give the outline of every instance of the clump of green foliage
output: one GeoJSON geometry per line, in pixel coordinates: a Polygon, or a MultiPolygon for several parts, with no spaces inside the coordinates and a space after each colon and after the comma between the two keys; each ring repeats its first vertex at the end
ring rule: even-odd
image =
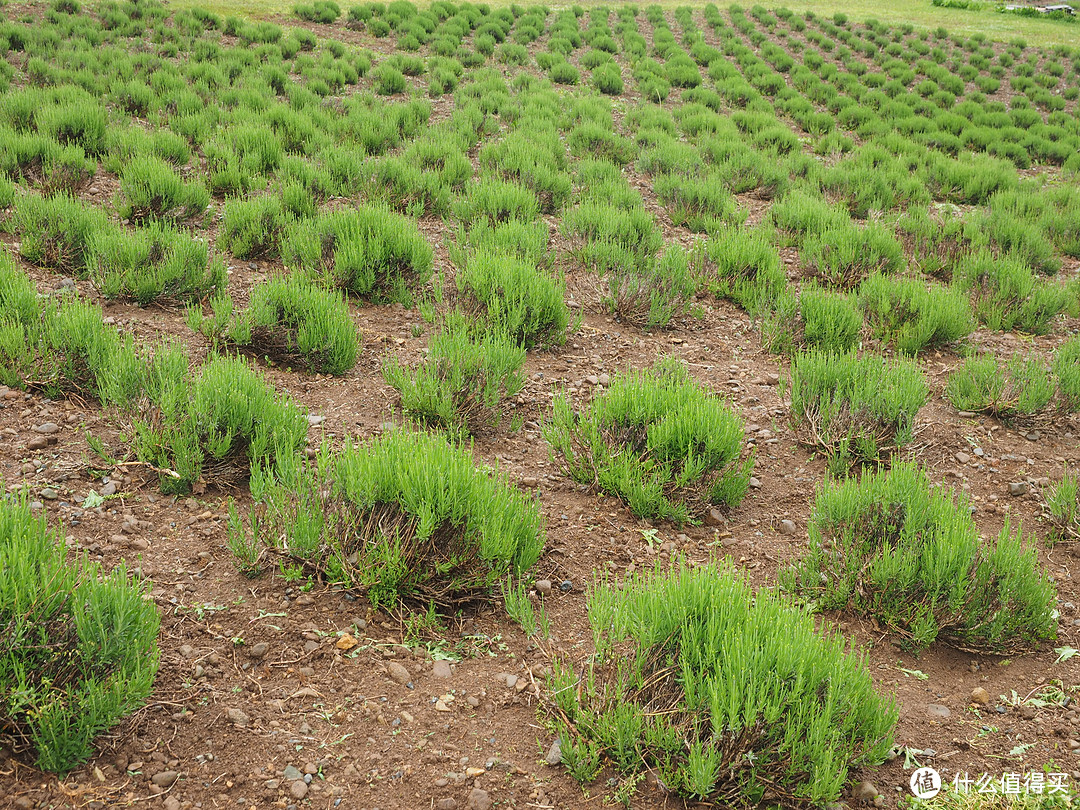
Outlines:
{"type": "Polygon", "coordinates": [[[1069,413],[1080,411],[1080,336],[1071,339],[1059,347],[1054,353],[1052,368],[1057,384],[1059,403],[1062,410],[1069,413]]]}
{"type": "Polygon", "coordinates": [[[957,283],[970,294],[976,317],[989,328],[1002,331],[1019,330],[1034,334],[1046,334],[1055,317],[1068,307],[1069,292],[1063,285],[1038,278],[1030,267],[1012,256],[997,257],[984,250],[961,262],[956,274],[957,283]]]}
{"type": "Polygon", "coordinates": [[[383,365],[383,374],[388,383],[400,392],[402,409],[424,423],[444,428],[455,436],[463,433],[473,436],[489,434],[499,426],[503,413],[503,403],[520,392],[526,381],[521,369],[526,357],[526,350],[504,333],[476,327],[460,314],[453,314],[432,339],[426,361],[414,370],[408,370],[395,358],[388,358],[383,365]]]}
{"type": "Polygon", "coordinates": [[[1047,488],[1045,497],[1046,505],[1052,525],[1050,541],[1073,540],[1080,539],[1080,476],[1066,470],[1061,480],[1047,488]]]}
{"type": "Polygon", "coordinates": [[[253,468],[269,466],[298,454],[306,438],[308,423],[302,411],[277,392],[239,357],[214,357],[191,379],[188,359],[181,349],[161,349],[151,362],[147,386],[150,409],[134,421],[134,447],[138,457],[159,470],[162,490],[167,493],[188,493],[197,482],[201,486],[247,479],[253,468]]]}
{"type": "Polygon", "coordinates": [[[615,375],[609,388],[595,397],[586,411],[575,413],[567,395],[555,397],[551,421],[544,426],[544,434],[556,459],[571,479],[620,497],[640,517],[669,519],[679,524],[696,521],[712,506],[735,507],[747,493],[754,457],[742,459],[743,423],[730,404],[701,388],[677,360],[665,360],[643,371],[615,375]]]}
{"type": "Polygon", "coordinates": [[[929,389],[922,374],[914,363],[903,359],[889,362],[878,356],[812,351],[794,357],[791,369],[791,410],[806,435],[806,442],[825,451],[834,472],[843,472],[853,464],[876,462],[913,439],[916,414],[928,399],[929,389]]]}
{"type": "Polygon", "coordinates": [[[427,282],[433,270],[434,252],[413,221],[382,206],[363,206],[356,209],[331,211],[312,219],[292,223],[282,238],[282,258],[285,265],[310,273],[329,285],[374,302],[396,302],[411,304],[414,290],[427,282]]]}
{"type": "Polygon", "coordinates": [[[221,246],[237,258],[276,257],[280,252],[280,240],[286,226],[291,219],[283,204],[281,197],[274,195],[264,195],[248,199],[234,198],[226,201],[220,234],[221,246]]]}
{"type": "Polygon", "coordinates": [[[565,343],[569,311],[564,299],[564,283],[523,260],[503,252],[481,248],[472,255],[457,276],[456,282],[465,310],[482,318],[491,330],[501,333],[525,348],[565,343]]]}
{"type": "Polygon", "coordinates": [[[775,301],[775,308],[768,312],[762,320],[761,331],[766,348],[775,353],[791,353],[799,349],[842,353],[856,349],[864,321],[857,302],[851,294],[821,289],[813,284],[805,284],[797,296],[785,289],[775,301]]]}
{"type": "Polygon", "coordinates": [[[162,159],[152,155],[143,154],[136,157],[124,167],[121,176],[121,194],[116,205],[121,216],[137,224],[148,219],[174,219],[189,218],[204,213],[210,199],[209,190],[201,184],[184,181],[172,166],[162,159]]]}
{"type": "Polygon", "coordinates": [[[889,273],[899,269],[903,260],[903,251],[900,244],[889,230],[872,222],[863,228],[850,225],[829,228],[819,233],[811,233],[805,238],[800,253],[804,262],[821,281],[830,286],[843,289],[852,289],[872,272],[889,273]]]}
{"type": "Polygon", "coordinates": [[[184,302],[202,298],[219,290],[225,284],[226,272],[222,259],[210,257],[207,244],[169,226],[152,223],[148,227],[132,230],[110,227],[99,230],[91,236],[88,254],[88,273],[101,294],[107,298],[128,298],[142,306],[152,302],[184,302]]]}
{"type": "Polygon", "coordinates": [[[859,296],[872,332],[879,339],[894,346],[904,354],[915,355],[924,350],[963,340],[974,330],[975,324],[969,301],[960,291],[915,279],[875,274],[866,279],[859,288],[859,296]]]}
{"type": "Polygon", "coordinates": [[[508,575],[518,576],[533,566],[543,550],[544,537],[538,505],[497,475],[476,468],[471,451],[450,445],[443,436],[398,429],[364,446],[350,444],[336,454],[324,447],[313,465],[306,465],[295,455],[279,461],[272,474],[259,474],[252,478],[252,494],[257,502],[247,528],[235,509],[229,524],[230,543],[248,573],[258,573],[266,556],[285,559],[366,596],[375,608],[397,606],[401,601],[449,610],[493,592],[508,575]]]}
{"type": "Polygon", "coordinates": [[[204,315],[201,304],[190,307],[187,314],[189,326],[217,342],[246,349],[260,356],[267,356],[279,361],[299,362],[312,371],[337,375],[342,375],[355,365],[360,342],[346,302],[341,295],[323,288],[302,276],[273,276],[252,288],[248,309],[239,312],[228,294],[210,300],[211,315],[204,315]]]}
{"type": "Polygon", "coordinates": [[[563,763],[581,783],[596,778],[603,757],[632,787],[646,769],[654,772],[670,792],[684,798],[728,807],[803,803],[819,807],[838,800],[850,769],[882,762],[888,755],[898,714],[895,702],[877,696],[863,656],[848,652],[848,640],[837,631],[818,632],[812,618],[769,591],[754,592],[743,576],[712,564],[694,567],[681,560],[672,569],[635,574],[619,585],[603,581],[586,599],[597,652],[580,675],[559,661],[549,685],[561,741],[563,763]]]}
{"type": "Polygon", "coordinates": [[[951,373],[946,384],[945,396],[958,410],[984,413],[1003,419],[1034,416],[1046,408],[1054,396],[1055,385],[1048,368],[1038,357],[1025,358],[1018,354],[1012,357],[1004,370],[995,356],[970,357],[951,373]]]}
{"type": "Polygon", "coordinates": [[[48,197],[26,194],[19,199],[12,215],[8,221],[8,226],[20,239],[19,251],[21,256],[32,264],[75,275],[83,275],[87,270],[89,245],[92,235],[109,227],[108,217],[105,211],[64,194],[48,197]]]}
{"type": "Polygon", "coordinates": [[[53,399],[70,394],[94,399],[103,405],[128,406],[143,394],[145,364],[136,349],[132,338],[107,325],[99,308],[72,297],[42,302],[32,282],[14,264],[6,254],[0,254],[0,382],[11,387],[37,389],[53,399]]]}
{"type": "Polygon", "coordinates": [[[772,308],[786,286],[786,278],[779,254],[766,232],[761,228],[748,229],[731,226],[720,226],[710,229],[706,246],[706,260],[702,276],[704,282],[713,294],[732,301],[752,315],[758,315],[772,308]]]}
{"type": "Polygon", "coordinates": [[[877,620],[918,650],[940,639],[963,649],[1000,654],[1031,647],[1056,635],[1055,592],[1032,547],[1027,549],[1007,524],[995,543],[982,543],[966,503],[954,501],[952,493],[931,487],[926,474],[913,464],[899,463],[890,470],[864,474],[861,478],[826,483],[819,493],[809,524],[810,549],[806,556],[782,574],[781,582],[811,601],[819,610],[848,610],[877,620]]]}
{"type": "Polygon", "coordinates": [[[144,703],[151,692],[159,661],[157,639],[160,621],[155,604],[146,598],[146,588],[129,580],[127,567],[122,563],[104,576],[99,566],[81,557],[70,559],[61,529],[49,530],[44,516],[33,516],[25,497],[0,499],[0,623],[5,629],[0,655],[0,723],[6,742],[13,743],[16,753],[29,753],[38,768],[63,774],[92,757],[94,739],[144,703]]]}
{"type": "Polygon", "coordinates": [[[612,268],[608,275],[609,288],[608,307],[620,320],[647,330],[668,327],[673,319],[685,312],[697,288],[692,252],[674,244],[652,262],[644,266],[636,264],[612,268]]]}

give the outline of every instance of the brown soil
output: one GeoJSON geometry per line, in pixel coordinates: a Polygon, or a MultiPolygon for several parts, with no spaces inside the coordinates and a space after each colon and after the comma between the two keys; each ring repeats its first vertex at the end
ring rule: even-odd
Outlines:
{"type": "MultiPolygon", "coordinates": [[[[208,491],[192,498],[163,497],[154,475],[135,464],[107,471],[119,494],[97,510],[78,506],[101,483],[85,435],[92,433],[121,455],[123,426],[87,403],[0,390],[0,468],[10,490],[55,488],[58,498],[41,501],[51,523],[64,524],[71,545],[110,567],[124,558],[150,580],[162,618],[161,667],[150,703],[103,738],[97,757],[62,780],[0,754],[0,807],[389,808],[467,807],[474,789],[484,790],[499,808],[594,808],[602,805],[609,771],[586,794],[562,769],[543,762],[553,738],[541,719],[542,682],[553,655],[579,662],[591,652],[584,593],[601,571],[624,574],[681,553],[696,562],[726,556],[759,587],[774,582],[778,569],[805,550],[807,517],[826,465],[796,441],[782,384],[787,364],[762,351],[757,325],[741,310],[708,297],[670,331],[649,334],[621,325],[596,307],[598,279],[575,267],[553,235],[582,322],[562,349],[528,357],[529,383],[513,405],[524,426],[519,432],[477,442],[474,454],[538,497],[547,526],[547,548],[535,571],[538,578],[571,582],[571,591],[543,597],[553,632],[543,643],[530,643],[497,604],[448,620],[444,633],[410,637],[405,616],[374,613],[361,601],[317,585],[309,593],[270,574],[251,581],[237,573],[226,545],[225,514],[229,495],[249,506],[247,491],[208,491]],[[723,526],[677,528],[637,521],[618,500],[587,491],[560,475],[537,428],[557,387],[585,402],[596,388],[589,378],[648,365],[665,354],[684,359],[703,386],[732,398],[747,422],[747,437],[756,449],[756,487],[723,526]],[[287,765],[314,772],[305,796],[282,774],[287,765]],[[39,437],[31,428],[47,420],[62,425],[43,448],[31,449],[39,437]],[[390,677],[402,665],[411,679],[404,685],[390,677]],[[781,533],[782,520],[794,521],[795,534],[781,533]]],[[[1080,780],[1080,760],[1067,741],[1080,738],[1080,714],[1072,707],[1014,707],[997,696],[1027,696],[1055,678],[1071,688],[1080,684],[1080,657],[1060,664],[1052,648],[1005,660],[936,646],[916,657],[869,622],[830,616],[868,655],[868,665],[882,693],[896,696],[901,712],[895,740],[944,774],[1026,772],[1049,766],[1080,780]],[[988,690],[992,705],[974,709],[969,697],[976,686],[988,690]],[[948,706],[949,717],[929,716],[928,703],[948,706]]],[[[940,397],[946,375],[960,360],[952,353],[934,353],[920,360],[935,393],[921,413],[913,454],[935,480],[970,494],[981,533],[995,537],[1007,517],[1042,539],[1042,490],[1066,468],[1080,463],[1080,422],[1074,417],[1055,420],[1028,434],[983,417],[962,418],[940,397]],[[1008,483],[1032,480],[1030,494],[1010,498],[1008,483]]],[[[395,394],[378,371],[385,355],[416,363],[430,330],[414,309],[366,306],[353,309],[365,343],[359,364],[341,379],[265,367],[272,383],[324,421],[310,430],[310,444],[376,436],[394,421],[395,394]]],[[[197,359],[207,348],[186,328],[181,311],[101,302],[106,317],[150,342],[166,336],[185,341],[197,359]]],[[[1061,596],[1058,646],[1080,647],[1076,547],[1039,548],[1061,596]]],[[[1004,358],[1019,349],[1047,352],[1080,327],[1073,319],[1045,338],[1024,338],[979,330],[971,342],[1004,358]]],[[[909,783],[901,758],[852,779],[870,778],[894,807],[909,783]]],[[[240,297],[273,266],[232,261],[229,288],[240,297]]],[[[672,241],[690,238],[663,214],[646,177],[630,176],[672,241]]],[[[437,269],[453,274],[445,247],[449,227],[434,218],[420,224],[437,249],[437,269]]],[[[643,784],[633,807],[682,807],[651,778],[643,784]]],[[[340,26],[310,26],[316,33],[383,50],[393,46],[340,26]]],[[[83,194],[107,202],[116,180],[100,174],[83,194]]],[[[58,291],[60,277],[26,266],[43,293],[58,291]]],[[[764,215],[761,201],[746,199],[755,221],[764,215]]],[[[77,282],[81,295],[96,299],[88,284],[77,282]]]]}

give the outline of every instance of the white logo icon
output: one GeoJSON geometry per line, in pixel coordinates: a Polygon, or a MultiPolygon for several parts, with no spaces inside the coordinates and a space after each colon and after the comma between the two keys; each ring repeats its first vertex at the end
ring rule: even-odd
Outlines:
{"type": "Polygon", "coordinates": [[[940,792],[942,785],[941,777],[935,769],[926,767],[915,770],[910,779],[910,790],[918,799],[929,799],[934,797],[940,792]]]}

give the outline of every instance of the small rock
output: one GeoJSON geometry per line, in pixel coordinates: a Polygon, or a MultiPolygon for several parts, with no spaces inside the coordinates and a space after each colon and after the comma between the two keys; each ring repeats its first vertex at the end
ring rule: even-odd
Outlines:
{"type": "Polygon", "coordinates": [[[880,793],[872,782],[864,780],[856,785],[852,793],[852,797],[855,801],[868,802],[872,802],[880,793]]]}
{"type": "Polygon", "coordinates": [[[971,702],[978,705],[984,706],[989,704],[990,700],[990,695],[983,687],[977,687],[971,691],[971,702]]]}
{"type": "Polygon", "coordinates": [[[491,799],[486,791],[479,788],[473,788],[468,797],[468,806],[469,810],[490,810],[493,804],[491,799]]]}
{"type": "Polygon", "coordinates": [[[726,525],[726,519],[722,513],[716,508],[710,508],[707,512],[704,520],[706,525],[712,527],[718,527],[726,525]]]}
{"type": "Polygon", "coordinates": [[[780,380],[780,375],[773,373],[769,373],[765,375],[765,381],[767,385],[771,386],[775,386],[779,384],[780,380]]]}
{"type": "Polygon", "coordinates": [[[558,584],[559,590],[564,593],[570,593],[573,589],[573,583],[569,580],[564,580],[558,584]]]}
{"type": "Polygon", "coordinates": [[[40,497],[45,500],[57,500],[59,496],[58,492],[55,488],[49,487],[41,489],[40,497]]]}
{"type": "Polygon", "coordinates": [[[270,645],[266,642],[258,642],[250,647],[247,651],[250,657],[257,660],[263,658],[267,653],[270,645]]]}
{"type": "Polygon", "coordinates": [[[179,776],[178,772],[172,770],[168,770],[154,774],[151,778],[151,782],[161,788],[168,788],[177,780],[179,776]]]}
{"type": "Polygon", "coordinates": [[[598,381],[599,385],[606,387],[610,384],[611,376],[605,373],[598,375],[598,381]]]}
{"type": "Polygon", "coordinates": [[[796,527],[794,522],[790,520],[781,520],[779,527],[779,532],[783,535],[792,535],[796,533],[796,527]]]}
{"type": "Polygon", "coordinates": [[[599,384],[599,379],[597,375],[589,375],[585,378],[585,382],[590,385],[595,386],[599,384]]]}
{"type": "Polygon", "coordinates": [[[957,415],[961,418],[973,418],[977,415],[975,412],[967,411],[959,411],[957,415]]]}
{"type": "Polygon", "coordinates": [[[387,674],[393,681],[401,685],[408,686],[412,679],[411,675],[407,669],[401,664],[395,661],[392,661],[387,664],[387,674]]]}
{"type": "Polygon", "coordinates": [[[340,650],[345,651],[352,649],[358,645],[358,641],[349,633],[345,633],[339,637],[335,643],[335,647],[340,650]]]}
{"type": "Polygon", "coordinates": [[[1010,482],[1008,486],[1009,494],[1013,496],[1022,496],[1027,494],[1029,490],[1029,484],[1025,481],[1018,482],[1010,482]]]}
{"type": "Polygon", "coordinates": [[[962,451],[955,454],[955,458],[958,463],[962,464],[966,464],[970,462],[971,456],[967,453],[962,451]]]}
{"type": "Polygon", "coordinates": [[[434,678],[441,679],[449,679],[453,676],[452,668],[449,661],[443,660],[436,660],[433,665],[432,673],[434,678]]]}
{"type": "Polygon", "coordinates": [[[174,796],[169,796],[164,799],[163,806],[164,810],[180,810],[181,806],[180,801],[174,796]]]}
{"type": "Polygon", "coordinates": [[[761,483],[755,476],[750,478],[749,487],[756,489],[761,488],[761,483]]]}
{"type": "Polygon", "coordinates": [[[295,599],[295,604],[299,606],[309,606],[315,603],[314,597],[306,593],[302,593],[295,599]]]}
{"type": "Polygon", "coordinates": [[[33,431],[45,435],[56,433],[61,428],[55,423],[51,422],[47,422],[33,427],[33,431]]]}
{"type": "Polygon", "coordinates": [[[46,448],[48,445],[48,441],[42,436],[34,436],[27,443],[27,450],[40,450],[46,448]]]}
{"type": "Polygon", "coordinates": [[[548,764],[553,766],[558,765],[562,762],[562,757],[561,744],[560,740],[556,738],[549,749],[545,756],[545,762],[548,764]]]}
{"type": "Polygon", "coordinates": [[[103,497],[108,497],[116,494],[118,488],[115,482],[110,481],[101,488],[100,493],[103,497]]]}
{"type": "Polygon", "coordinates": [[[505,676],[505,683],[507,687],[511,689],[515,687],[518,681],[518,676],[513,674],[509,674],[505,676]]]}
{"type": "Polygon", "coordinates": [[[317,426],[321,424],[325,420],[325,416],[309,414],[307,417],[307,420],[311,426],[317,426]]]}
{"type": "Polygon", "coordinates": [[[182,657],[186,659],[194,658],[195,652],[194,648],[187,644],[182,644],[179,648],[179,652],[182,657]]]}
{"type": "Polygon", "coordinates": [[[941,704],[928,704],[926,707],[926,713],[928,716],[940,719],[944,719],[951,716],[951,711],[945,706],[941,704]]]}
{"type": "Polygon", "coordinates": [[[294,781],[290,783],[290,794],[297,800],[302,800],[307,794],[309,790],[308,784],[302,779],[294,781]]]}
{"type": "Polygon", "coordinates": [[[298,768],[292,765],[287,765],[283,771],[283,778],[291,781],[302,780],[303,774],[298,768]]]}
{"type": "Polygon", "coordinates": [[[226,713],[227,719],[237,727],[247,727],[250,723],[250,717],[243,711],[237,708],[229,708],[226,713]]]}
{"type": "Polygon", "coordinates": [[[437,810],[456,810],[458,803],[452,796],[438,800],[436,803],[437,810]]]}
{"type": "Polygon", "coordinates": [[[1074,739],[1070,739],[1067,743],[1070,750],[1075,751],[1080,750],[1080,740],[1074,739]]]}
{"type": "Polygon", "coordinates": [[[552,589],[552,582],[548,579],[540,579],[533,584],[538,593],[549,593],[552,589]]]}
{"type": "Polygon", "coordinates": [[[1025,435],[1025,437],[1028,441],[1035,442],[1039,441],[1040,437],[1040,433],[1037,431],[1033,431],[1025,435]]]}

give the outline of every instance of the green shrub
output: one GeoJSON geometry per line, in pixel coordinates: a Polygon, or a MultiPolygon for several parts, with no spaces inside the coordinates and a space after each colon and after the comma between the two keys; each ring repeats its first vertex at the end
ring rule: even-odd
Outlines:
{"type": "Polygon", "coordinates": [[[822,234],[828,230],[849,231],[852,227],[848,214],[843,209],[828,203],[824,198],[804,188],[797,188],[786,194],[772,205],[769,211],[769,219],[774,226],[797,242],[809,235],[822,234]]]}
{"type": "Polygon", "coordinates": [[[735,226],[721,226],[710,229],[706,246],[706,259],[704,281],[713,294],[732,301],[752,315],[758,315],[774,305],[786,285],[786,278],[779,254],[766,231],[760,228],[748,229],[735,226]]]}
{"type": "Polygon", "coordinates": [[[635,159],[636,147],[630,139],[613,132],[610,128],[591,122],[586,122],[573,127],[567,138],[568,144],[572,154],[579,157],[587,155],[621,165],[627,165],[635,159]]]}
{"type": "Polygon", "coordinates": [[[535,192],[521,184],[490,176],[486,176],[469,185],[454,211],[464,223],[472,223],[485,218],[493,223],[501,223],[513,219],[527,221],[539,216],[540,204],[535,192]]]}
{"type": "Polygon", "coordinates": [[[456,235],[457,243],[452,250],[451,257],[455,264],[466,264],[468,254],[485,250],[489,252],[513,256],[536,267],[551,264],[553,256],[548,247],[550,236],[548,223],[539,219],[526,222],[514,219],[497,224],[482,218],[466,230],[460,227],[456,235]]]}
{"type": "Polygon", "coordinates": [[[648,263],[611,267],[608,277],[610,295],[606,302],[610,310],[619,320],[648,330],[668,327],[673,319],[685,312],[697,288],[692,255],[679,245],[672,245],[659,257],[648,263]]]}
{"type": "Polygon", "coordinates": [[[296,456],[305,441],[308,425],[305,415],[286,397],[282,397],[240,358],[216,357],[207,362],[192,381],[187,357],[180,350],[161,351],[153,359],[149,376],[148,393],[151,407],[147,417],[138,417],[134,423],[134,449],[139,459],[158,468],[163,493],[188,493],[194,485],[232,484],[247,479],[254,468],[270,466],[296,456]]]}
{"type": "Polygon", "coordinates": [[[722,181],[715,171],[707,171],[696,177],[687,177],[671,174],[657,176],[654,185],[655,193],[666,205],[674,225],[687,227],[691,231],[706,232],[711,224],[722,222],[734,222],[738,220],[736,203],[733,197],[724,187],[722,181]]]}
{"type": "Polygon", "coordinates": [[[411,304],[413,290],[427,282],[432,271],[434,256],[432,248],[422,236],[414,221],[393,212],[382,206],[363,206],[356,209],[341,209],[325,213],[315,218],[289,225],[282,239],[282,260],[287,267],[294,267],[319,277],[330,285],[374,302],[395,301],[411,304]]]}
{"type": "Polygon", "coordinates": [[[378,94],[387,96],[404,93],[409,85],[403,72],[391,64],[384,62],[376,67],[371,73],[375,90],[378,94]]]}
{"type": "Polygon", "coordinates": [[[565,303],[563,282],[546,274],[527,262],[509,255],[483,249],[472,255],[455,279],[466,310],[482,317],[492,331],[504,335],[518,345],[528,348],[544,345],[560,345],[565,342],[570,313],[565,303]]]}
{"type": "Polygon", "coordinates": [[[83,275],[87,270],[89,242],[93,234],[108,227],[108,217],[104,210],[63,194],[52,197],[44,198],[31,194],[21,196],[9,221],[9,228],[20,237],[19,251],[21,256],[32,264],[75,275],[83,275]]]}
{"type": "Polygon", "coordinates": [[[955,503],[952,493],[931,487],[927,475],[913,464],[902,463],[889,470],[865,474],[859,479],[826,483],[818,495],[809,524],[810,552],[781,576],[784,585],[813,600],[817,610],[848,610],[876,621],[901,636],[907,645],[920,650],[938,639],[965,649],[1001,654],[1029,648],[1056,636],[1055,591],[1032,548],[1023,548],[1020,537],[1013,535],[1007,523],[996,543],[982,543],[966,502],[955,503]]]}
{"type": "Polygon", "coordinates": [[[157,639],[160,621],[155,604],[147,598],[146,588],[130,581],[125,563],[121,563],[107,575],[83,557],[69,559],[61,529],[49,531],[44,516],[34,517],[25,499],[0,501],[0,621],[5,629],[4,651],[0,656],[0,721],[7,739],[14,742],[17,754],[28,750],[39,769],[65,773],[93,756],[93,740],[143,704],[151,693],[159,661],[157,639]]]}
{"type": "Polygon", "coordinates": [[[212,316],[202,315],[201,306],[193,307],[188,314],[189,325],[217,342],[244,348],[261,357],[267,356],[283,362],[298,363],[315,372],[342,375],[355,365],[359,348],[359,339],[346,302],[337,294],[323,289],[301,276],[274,276],[252,288],[248,309],[237,312],[230,297],[224,296],[210,300],[212,316]]]}
{"type": "Polygon", "coordinates": [[[524,386],[525,376],[521,371],[526,355],[525,350],[503,333],[474,328],[461,315],[453,315],[431,340],[426,361],[414,370],[408,370],[395,358],[388,358],[383,364],[383,374],[388,383],[400,392],[402,409],[420,421],[446,429],[454,436],[464,433],[474,437],[489,434],[500,426],[503,413],[503,403],[510,397],[516,396],[524,386]]]}
{"type": "Polygon", "coordinates": [[[116,205],[121,216],[137,223],[149,219],[164,219],[187,218],[203,214],[209,202],[210,194],[206,187],[198,183],[183,181],[172,166],[161,159],[150,155],[142,155],[136,157],[124,167],[121,177],[121,196],[116,205]]]}
{"type": "MultiPolygon", "coordinates": [[[[517,576],[530,569],[542,553],[544,537],[538,506],[501,477],[476,469],[471,451],[450,446],[444,437],[398,429],[364,446],[348,445],[334,456],[325,448],[314,466],[305,468],[295,456],[277,468],[276,477],[260,476],[253,480],[252,495],[260,502],[253,511],[251,536],[237,514],[230,522],[230,546],[251,549],[256,559],[265,547],[367,597],[374,609],[397,606],[401,602],[448,610],[492,592],[510,574],[517,576]]],[[[258,570],[258,561],[245,565],[248,571],[258,570]]]]}
{"type": "Polygon", "coordinates": [[[1037,414],[1044,410],[1053,398],[1055,386],[1049,370],[1037,357],[1024,358],[1014,354],[1003,371],[997,358],[990,356],[969,358],[949,375],[944,395],[958,410],[985,413],[1004,419],[1037,414]]]}
{"type": "Polygon", "coordinates": [[[852,289],[873,272],[888,273],[898,270],[904,261],[902,247],[890,231],[875,223],[871,223],[864,227],[846,226],[808,234],[803,243],[800,253],[802,260],[821,281],[835,288],[852,289]]]}
{"type": "Polygon", "coordinates": [[[341,14],[341,7],[332,0],[316,0],[313,4],[301,4],[294,7],[293,12],[298,18],[311,22],[330,24],[335,22],[341,14]]]}
{"type": "Polygon", "coordinates": [[[570,63],[565,61],[554,63],[549,71],[549,76],[554,83],[562,85],[577,85],[580,79],[580,71],[570,63]]]}
{"type": "Polygon", "coordinates": [[[857,348],[863,323],[862,314],[854,297],[849,294],[832,292],[807,284],[802,289],[798,297],[786,290],[777,297],[775,308],[763,318],[761,329],[766,348],[773,353],[789,353],[798,348],[843,353],[857,348]]]}
{"type": "Polygon", "coordinates": [[[90,277],[101,294],[107,298],[128,298],[143,306],[152,302],[185,302],[205,297],[220,289],[226,281],[226,268],[220,258],[211,258],[206,243],[175,229],[155,223],[148,227],[132,230],[110,227],[96,231],[91,237],[88,252],[87,268],[90,277]]]}
{"type": "Polygon", "coordinates": [[[621,95],[624,90],[623,80],[618,65],[613,63],[605,63],[593,69],[591,78],[593,86],[600,92],[606,95],[621,95]]]}
{"type": "Polygon", "coordinates": [[[903,278],[874,274],[865,280],[859,288],[859,296],[872,331],[877,338],[893,345],[904,354],[915,355],[927,348],[932,348],[962,340],[974,331],[975,325],[969,302],[960,291],[910,278],[903,278]]]}
{"type": "Polygon", "coordinates": [[[219,236],[222,248],[238,259],[266,257],[273,258],[279,254],[281,236],[291,217],[285,208],[282,198],[276,195],[263,195],[248,199],[234,198],[226,202],[219,236]]]}
{"type": "Polygon", "coordinates": [[[681,560],[673,569],[632,575],[620,585],[604,581],[587,596],[587,611],[597,650],[580,675],[559,660],[549,686],[565,765],[581,782],[595,778],[601,756],[633,787],[647,768],[676,796],[718,805],[767,806],[797,801],[821,807],[837,800],[846,786],[848,769],[880,763],[888,756],[898,715],[896,703],[878,698],[863,657],[848,653],[848,640],[839,632],[818,633],[811,617],[767,591],[755,593],[743,576],[710,564],[695,568],[681,560]]]}
{"type": "Polygon", "coordinates": [[[1016,329],[1035,334],[1042,334],[1048,331],[1051,323],[1068,305],[1068,291],[1064,286],[1037,279],[1032,269],[1021,261],[1010,256],[998,257],[984,251],[973,255],[962,262],[957,271],[957,282],[970,293],[975,316],[990,329],[1005,331],[1016,329]]]}
{"type": "Polygon", "coordinates": [[[912,441],[916,415],[928,399],[929,389],[922,374],[913,362],[902,359],[887,361],[873,354],[860,357],[853,353],[837,354],[819,351],[811,351],[794,357],[791,368],[791,412],[806,434],[807,443],[821,448],[829,457],[830,467],[836,472],[846,471],[852,464],[876,462],[912,441]]]}
{"type": "Polygon", "coordinates": [[[1050,521],[1053,525],[1050,535],[1050,541],[1073,540],[1080,539],[1080,477],[1066,470],[1061,480],[1047,488],[1045,498],[1050,521]]]}
{"type": "Polygon", "coordinates": [[[635,515],[646,518],[669,519],[679,524],[697,521],[713,505],[735,507],[747,492],[754,457],[742,459],[743,423],[729,404],[700,387],[678,361],[666,360],[641,372],[615,375],[609,388],[594,398],[586,411],[576,415],[567,396],[556,396],[551,421],[543,429],[554,456],[571,479],[621,498],[635,515]]]}
{"type": "Polygon", "coordinates": [[[69,103],[47,104],[36,109],[34,113],[34,120],[38,131],[65,146],[74,144],[80,146],[88,155],[97,156],[104,152],[107,127],[107,118],[106,111],[96,100],[86,97],[84,92],[83,97],[69,103]]]}
{"type": "MultiPolygon", "coordinates": [[[[562,229],[566,235],[580,238],[587,243],[615,246],[623,252],[615,255],[619,261],[627,257],[630,262],[647,264],[663,244],[662,234],[651,215],[642,208],[621,210],[602,202],[586,202],[567,211],[563,218],[562,229]]],[[[597,260],[602,254],[592,254],[590,263],[601,271],[612,269],[615,265],[597,260]]],[[[591,257],[587,254],[581,258],[587,259],[591,257]]]]}
{"type": "Polygon", "coordinates": [[[1060,405],[1063,410],[1069,413],[1080,412],[1080,337],[1074,337],[1057,348],[1053,358],[1053,372],[1056,379],[1060,405]]]}

